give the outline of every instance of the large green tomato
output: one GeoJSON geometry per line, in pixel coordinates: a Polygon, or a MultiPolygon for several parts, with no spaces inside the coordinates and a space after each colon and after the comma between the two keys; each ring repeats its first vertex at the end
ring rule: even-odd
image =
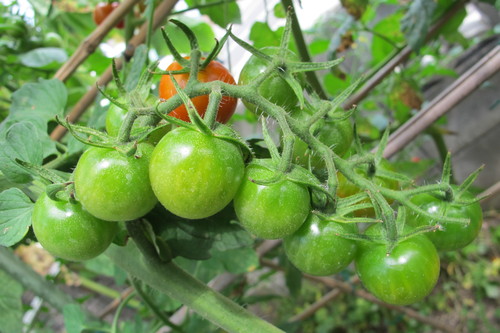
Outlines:
{"type": "MultiPolygon", "coordinates": [[[[293,107],[298,103],[298,99],[289,84],[277,74],[271,74],[267,79],[262,82],[258,89],[259,94],[271,102],[280,106],[287,110],[293,107]]],[[[268,65],[268,62],[256,56],[251,56],[242,69],[239,77],[238,84],[242,85],[251,84],[259,74],[263,73],[268,65]]],[[[279,47],[266,47],[259,50],[268,55],[273,56],[279,52],[279,47]]],[[[291,51],[287,51],[287,60],[295,61],[299,61],[299,58],[291,51]]],[[[244,105],[251,111],[256,112],[258,108],[253,104],[243,100],[244,105]]],[[[297,76],[297,77],[301,83],[301,77],[297,76]]]]}
{"type": "MultiPolygon", "coordinates": [[[[416,227],[421,226],[431,226],[440,224],[445,230],[438,230],[424,234],[432,241],[438,251],[449,251],[461,249],[472,242],[477,237],[482,225],[482,211],[479,203],[467,205],[462,205],[455,202],[449,202],[426,193],[422,193],[412,197],[411,201],[425,211],[435,216],[435,219],[431,219],[425,216],[417,214],[412,211],[408,218],[408,224],[416,227]],[[460,218],[466,218],[470,219],[470,224],[462,224],[442,222],[439,220],[441,216],[460,218]]],[[[465,192],[460,199],[469,200],[475,199],[471,193],[465,192]]]]}
{"type": "Polygon", "coordinates": [[[150,177],[153,190],[159,200],[166,209],[179,216],[190,219],[201,219],[211,216],[223,209],[234,197],[243,178],[245,168],[240,148],[231,142],[190,129],[179,127],[165,135],[156,147],[152,155],[150,165],[150,177]]]}
{"type": "Polygon", "coordinates": [[[76,167],[74,174],[75,190],[77,198],[82,204],[85,209],[98,218],[108,221],[124,221],[133,220],[143,216],[153,208],[157,201],[150,184],[149,175],[149,162],[154,146],[142,142],[138,147],[139,158],[134,156],[126,157],[116,150],[93,147],[87,150],[81,157],[76,167]]]}
{"type": "Polygon", "coordinates": [[[284,239],[285,252],[289,260],[301,271],[308,274],[320,276],[324,276],[337,273],[349,265],[353,260],[356,253],[357,246],[355,241],[340,237],[338,234],[357,233],[357,228],[355,224],[345,224],[327,221],[323,220],[316,215],[311,213],[298,231],[284,239]]]}
{"type": "Polygon", "coordinates": [[[307,188],[285,179],[268,186],[255,184],[252,180],[265,180],[271,178],[275,173],[259,165],[251,164],[246,169],[245,179],[239,189],[234,199],[234,205],[235,211],[240,222],[249,232],[258,237],[266,239],[275,239],[282,238],[295,232],[302,224],[309,213],[310,209],[310,196],[307,188]]]}
{"type": "Polygon", "coordinates": [[[118,226],[116,223],[104,221],[95,217],[83,209],[80,203],[75,204],[65,201],[57,201],[51,200],[44,192],[38,199],[35,204],[32,216],[32,224],[35,235],[43,247],[54,256],[73,261],[87,260],[97,256],[106,250],[112,241],[118,230],[118,226]]]}
{"type": "MultiPolygon", "coordinates": [[[[375,296],[386,303],[398,305],[407,305],[420,301],[432,291],[439,277],[440,261],[437,251],[432,243],[424,235],[419,235],[398,243],[391,252],[387,255],[387,245],[374,243],[363,244],[358,252],[355,260],[357,273],[364,286],[375,296]]],[[[367,229],[366,235],[380,235],[383,224],[377,224],[367,229]]]]}

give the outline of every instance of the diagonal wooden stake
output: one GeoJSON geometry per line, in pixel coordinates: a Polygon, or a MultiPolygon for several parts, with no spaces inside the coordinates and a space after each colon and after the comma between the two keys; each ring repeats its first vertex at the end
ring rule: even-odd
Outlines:
{"type": "MultiPolygon", "coordinates": [[[[112,80],[112,67],[110,65],[98,80],[96,86],[92,86],[73,108],[68,116],[68,120],[73,123],[77,120],[94,101],[99,92],[98,91],[97,86],[104,86],[112,80]]],[[[153,30],[158,28],[166,17],[168,16],[178,0],[165,0],[159,4],[155,11],[153,21],[153,30]]],[[[130,40],[127,48],[124,53],[125,57],[129,58],[133,56],[136,47],[145,41],[148,28],[148,21],[141,26],[138,34],[134,35],[130,40]]],[[[54,140],[58,141],[66,134],[67,130],[62,126],[58,125],[52,132],[50,136],[54,140]]],[[[116,66],[118,70],[123,66],[123,60],[121,58],[116,60],[116,66]]],[[[65,74],[70,70],[64,70],[65,74]]],[[[60,69],[61,75],[63,73],[60,69]]]]}

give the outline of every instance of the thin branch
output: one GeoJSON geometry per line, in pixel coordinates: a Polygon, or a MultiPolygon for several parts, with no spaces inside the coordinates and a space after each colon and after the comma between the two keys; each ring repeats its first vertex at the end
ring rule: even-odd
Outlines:
{"type": "MultiPolygon", "coordinates": [[[[452,333],[456,331],[453,328],[439,321],[427,316],[422,315],[416,311],[410,308],[388,304],[379,300],[367,291],[360,289],[355,289],[352,283],[343,282],[329,277],[321,277],[304,274],[304,278],[313,281],[318,282],[335,289],[339,289],[346,293],[353,293],[357,296],[362,298],[368,301],[379,305],[402,313],[409,317],[447,333],[452,333]]],[[[261,264],[275,270],[284,271],[284,268],[267,259],[261,259],[261,264]]]]}
{"type": "MultiPolygon", "coordinates": [[[[383,67],[372,75],[370,77],[357,93],[351,96],[349,100],[344,103],[343,108],[346,110],[350,109],[366,97],[370,92],[372,90],[400,64],[404,62],[409,57],[413,50],[408,46],[406,46],[386,63],[383,67]]],[[[453,5],[451,9],[447,11],[445,15],[439,19],[437,23],[433,25],[429,31],[426,40],[428,40],[434,36],[444,25],[446,23],[469,1],[465,0],[462,0],[453,5]]]]}
{"type": "Polygon", "coordinates": [[[404,147],[423,131],[427,128],[481,85],[485,81],[500,70],[500,46],[496,46],[478,62],[463,74],[446,89],[433,99],[426,108],[420,111],[390,136],[388,144],[384,152],[384,157],[389,158],[404,147]]]}
{"type": "Polygon", "coordinates": [[[142,0],[125,0],[118,7],[109,14],[106,18],[79,46],[68,61],[57,71],[54,77],[62,81],[67,80],[76,70],[96,49],[107,34],[111,30],[118,24],[135,5],[142,0]]]}
{"type": "MultiPolygon", "coordinates": [[[[68,120],[73,123],[79,119],[80,117],[93,102],[98,94],[98,90],[96,86],[93,86],[78,102],[71,111],[68,116],[68,120]]],[[[178,0],[166,0],[161,2],[155,11],[153,25],[153,29],[157,29],[168,15],[169,15],[173,7],[174,7],[178,0]]],[[[136,47],[145,41],[148,28],[148,23],[146,22],[141,27],[140,31],[131,39],[127,48],[124,54],[127,59],[133,56],[136,47]]],[[[97,82],[97,86],[104,86],[112,80],[112,68],[111,64],[102,75],[97,82]]],[[[51,134],[51,139],[58,141],[66,134],[67,130],[61,126],[57,126],[51,134]]],[[[118,69],[122,67],[123,63],[123,59],[119,59],[115,62],[118,69]]]]}

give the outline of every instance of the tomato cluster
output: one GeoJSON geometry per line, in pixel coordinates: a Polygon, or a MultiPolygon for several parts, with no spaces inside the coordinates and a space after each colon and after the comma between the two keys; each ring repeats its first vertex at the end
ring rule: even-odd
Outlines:
{"type": "MultiPolygon", "coordinates": [[[[76,203],[66,200],[54,200],[43,194],[36,203],[33,218],[34,232],[41,244],[54,255],[70,260],[85,260],[102,253],[109,245],[117,231],[116,222],[142,218],[159,203],[168,211],[184,219],[203,220],[221,211],[232,202],[235,214],[241,226],[258,239],[283,239],[285,253],[291,263],[304,273],[323,276],[338,273],[354,262],[356,271],[364,286],[378,298],[390,304],[409,304],[419,301],[433,290],[439,275],[439,251],[460,249],[470,243],[478,234],[482,221],[481,209],[477,203],[465,205],[447,195],[440,197],[428,193],[412,195],[411,202],[426,214],[410,213],[405,227],[390,235],[386,223],[377,223],[367,228],[363,235],[359,234],[357,222],[377,222],[374,208],[364,209],[372,201],[361,195],[358,178],[368,181],[385,194],[388,204],[394,204],[390,194],[399,191],[400,183],[389,176],[396,171],[386,160],[364,162],[345,173],[337,172],[337,192],[332,194],[338,202],[358,195],[363,209],[355,209],[341,216],[331,209],[312,200],[320,187],[297,176],[305,174],[321,183],[314,175],[325,173],[325,161],[304,142],[295,137],[293,152],[290,146],[293,163],[284,169],[280,163],[278,149],[271,159],[255,158],[248,163],[244,151],[247,147],[226,124],[234,111],[237,101],[235,97],[223,96],[217,111],[216,124],[202,127],[198,118],[191,120],[184,105],[178,107],[168,114],[179,119],[172,122],[180,126],[162,134],[154,140],[144,139],[137,143],[133,154],[125,154],[117,149],[91,147],[80,157],[73,174],[76,203]],[[427,226],[440,226],[436,232],[410,234],[427,226]],[[471,219],[469,224],[454,224],[446,221],[456,217],[471,219]]],[[[331,148],[336,158],[349,152],[353,139],[353,125],[343,112],[325,114],[310,129],[311,138],[331,148]]],[[[310,109],[297,110],[295,94],[281,76],[274,74],[262,82],[258,94],[283,108],[299,121],[308,122],[314,114],[310,109]]],[[[198,73],[198,82],[220,81],[232,85],[236,84],[229,72],[218,62],[212,61],[198,73]]],[[[159,88],[159,99],[167,100],[178,94],[172,77],[182,89],[189,83],[189,73],[162,76],[159,88]]],[[[107,114],[106,129],[110,137],[122,136],[121,124],[128,112],[113,104],[107,114]]],[[[240,77],[240,84],[249,83],[267,68],[261,59],[254,57],[249,60],[240,77]]],[[[210,101],[206,94],[190,99],[202,118],[210,101]]],[[[452,186],[453,193],[459,193],[460,199],[472,202],[473,196],[452,186]]],[[[166,69],[170,71],[182,70],[182,66],[177,61],[166,69]]],[[[265,49],[264,54],[276,55],[277,49],[265,49]]],[[[133,125],[139,127],[142,119],[138,116],[133,125]]],[[[254,105],[246,103],[247,108],[258,111],[254,105]]]]}

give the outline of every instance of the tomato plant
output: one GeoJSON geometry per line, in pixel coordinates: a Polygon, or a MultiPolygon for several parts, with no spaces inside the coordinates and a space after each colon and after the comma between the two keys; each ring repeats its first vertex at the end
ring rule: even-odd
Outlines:
{"type": "Polygon", "coordinates": [[[193,130],[179,127],[165,135],[155,148],[151,157],[150,168],[150,176],[152,188],[158,199],[165,208],[178,216],[190,219],[200,219],[211,216],[223,209],[234,197],[243,178],[244,172],[244,165],[241,151],[238,146],[228,141],[193,130]]]}
{"type": "MultiPolygon", "coordinates": [[[[113,11],[121,4],[118,2],[103,2],[97,4],[93,12],[93,16],[94,22],[98,25],[100,25],[106,18],[106,17],[110,15],[112,11],[113,11]]],[[[117,28],[122,29],[124,28],[124,21],[120,21],[116,26],[117,28]]]]}
{"type": "MultiPolygon", "coordinates": [[[[216,61],[211,61],[206,67],[201,69],[198,73],[198,80],[201,82],[210,82],[218,80],[231,84],[237,84],[229,71],[220,63],[216,61]]],[[[237,103],[237,99],[229,96],[223,96],[218,108],[216,119],[219,122],[224,124],[227,123],[235,111],[237,103]]],[[[170,75],[162,75],[159,86],[159,97],[166,100],[177,94],[175,86],[170,75]]],[[[198,113],[203,117],[206,111],[208,104],[208,95],[202,95],[190,99],[198,113]]],[[[188,122],[190,121],[185,105],[181,105],[170,113],[169,115],[188,122]]],[[[172,75],[181,88],[185,87],[189,79],[189,73],[178,74],[172,75]]],[[[166,71],[175,71],[184,68],[177,62],[173,62],[167,67],[166,71]]]]}
{"type": "MultiPolygon", "coordinates": [[[[278,74],[274,73],[264,80],[258,89],[259,94],[273,103],[283,107],[288,110],[293,107],[299,102],[293,90],[287,82],[282,78],[278,74]]],[[[239,77],[238,84],[243,85],[251,83],[257,76],[265,71],[268,64],[266,61],[254,55],[253,54],[243,67],[239,77]]],[[[276,55],[280,49],[276,47],[266,47],[259,50],[268,55],[276,55]]],[[[293,52],[288,50],[286,56],[288,60],[296,61],[300,60],[293,52]]],[[[256,106],[246,101],[243,101],[244,105],[250,110],[256,112],[257,110],[256,106]]]]}
{"type": "Polygon", "coordinates": [[[82,207],[80,203],[72,203],[62,200],[55,201],[51,199],[44,193],[37,200],[33,211],[32,220],[32,224],[35,235],[44,248],[53,255],[68,260],[76,261],[87,260],[93,258],[105,251],[111,243],[118,229],[117,223],[109,222],[98,219],[89,213],[82,207]]]}
{"type": "Polygon", "coordinates": [[[258,237],[266,239],[275,239],[282,238],[295,232],[302,224],[309,213],[310,209],[308,189],[287,179],[282,179],[275,183],[268,185],[258,185],[253,180],[265,180],[273,177],[275,173],[260,165],[250,164],[246,169],[245,177],[234,199],[234,208],[240,222],[248,231],[258,237]]]}
{"type": "MultiPolygon", "coordinates": [[[[390,304],[405,305],[420,301],[432,291],[438,280],[440,267],[440,260],[435,247],[425,236],[419,235],[408,239],[399,241],[395,247],[387,254],[387,244],[370,243],[361,245],[355,260],[357,274],[365,287],[379,299],[390,304]]],[[[381,235],[384,225],[378,224],[367,229],[365,235],[381,235]]]]}
{"type": "MultiPolygon", "coordinates": [[[[332,148],[335,153],[340,156],[344,156],[351,146],[353,139],[353,130],[351,120],[348,118],[336,118],[328,117],[329,118],[319,120],[311,130],[315,137],[316,137],[324,144],[332,148]]],[[[294,161],[298,164],[307,167],[311,166],[315,170],[321,170],[325,168],[325,163],[319,155],[310,149],[306,143],[298,138],[296,138],[294,146],[294,161]]],[[[301,121],[305,121],[311,116],[307,110],[295,110],[292,114],[293,117],[301,121]]],[[[341,117],[343,114],[337,114],[337,116],[341,117]]]]}
{"type": "MultiPolygon", "coordinates": [[[[359,167],[354,169],[355,173],[363,177],[369,179],[378,186],[383,187],[394,190],[399,188],[399,183],[398,181],[377,175],[377,172],[371,177],[368,176],[368,172],[366,166],[363,168],[359,167]]],[[[338,181],[337,195],[342,198],[344,198],[356,194],[360,192],[360,188],[355,185],[348,180],[342,173],[337,173],[338,181]]],[[[354,216],[374,216],[374,208],[367,208],[365,209],[361,209],[354,212],[354,216]]],[[[380,163],[379,168],[385,169],[389,171],[393,171],[394,169],[390,163],[383,159],[380,163]]],[[[386,198],[388,202],[391,203],[394,201],[390,198],[386,198]]],[[[368,198],[362,202],[371,202],[368,198]]]]}
{"type": "Polygon", "coordinates": [[[78,161],[74,174],[75,191],[77,198],[82,204],[85,209],[98,218],[108,221],[126,221],[138,218],[149,212],[157,202],[149,181],[149,161],[154,146],[143,142],[137,147],[140,157],[132,156],[128,157],[113,149],[93,147],[87,150],[78,161]]]}
{"type": "MultiPolygon", "coordinates": [[[[439,229],[433,232],[426,233],[426,235],[432,242],[439,251],[449,251],[461,249],[472,242],[477,237],[482,225],[482,211],[479,202],[466,205],[457,203],[453,201],[448,201],[443,198],[436,197],[430,194],[424,193],[412,197],[411,201],[425,211],[436,217],[434,219],[412,212],[409,216],[408,224],[414,226],[430,226],[438,224],[444,229],[439,229]],[[449,223],[440,221],[440,217],[453,217],[470,219],[470,223],[466,224],[454,223],[449,223]]],[[[467,192],[461,196],[462,199],[471,200],[475,198],[471,193],[467,192]]]]}
{"type": "Polygon", "coordinates": [[[357,228],[355,224],[349,223],[340,223],[324,220],[311,212],[301,227],[293,234],[284,238],[284,242],[285,252],[289,260],[302,272],[313,275],[324,276],[337,273],[349,265],[353,260],[356,253],[357,245],[355,241],[342,238],[339,234],[353,233],[357,233],[357,228]]]}

